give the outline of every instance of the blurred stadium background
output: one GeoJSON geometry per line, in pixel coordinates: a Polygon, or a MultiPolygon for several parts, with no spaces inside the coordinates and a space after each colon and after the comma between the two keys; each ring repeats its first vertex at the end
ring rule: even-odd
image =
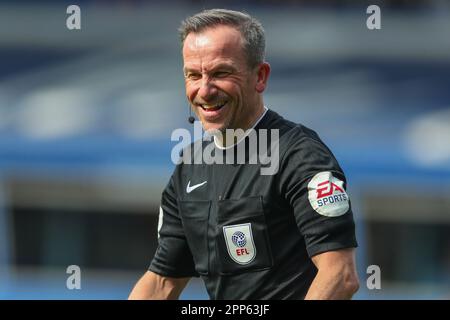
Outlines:
{"type": "MultiPolygon", "coordinates": [[[[183,18],[204,8],[223,7],[247,11],[261,20],[267,32],[267,58],[273,68],[265,103],[286,117],[315,129],[334,152],[348,176],[359,238],[358,265],[361,287],[356,299],[450,299],[450,3],[446,1],[226,1],[53,1],[4,1],[0,2],[0,299],[125,299],[136,281],[147,268],[156,247],[156,227],[160,194],[172,171],[170,133],[176,128],[189,128],[181,69],[182,65],[176,29],[183,18]],[[66,29],[66,8],[70,3],[81,6],[82,28],[79,32],[66,29]],[[382,11],[382,30],[371,31],[366,28],[368,4],[379,4],[382,11]],[[66,268],[74,263],[82,269],[82,290],[68,290],[66,268]],[[381,267],[382,290],[368,290],[366,268],[373,264],[381,267]]],[[[181,298],[206,299],[207,295],[201,282],[193,279],[181,298]]]]}

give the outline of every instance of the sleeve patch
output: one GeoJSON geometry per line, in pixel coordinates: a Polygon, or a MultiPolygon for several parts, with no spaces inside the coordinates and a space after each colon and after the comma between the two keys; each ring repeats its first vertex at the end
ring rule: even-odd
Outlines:
{"type": "Polygon", "coordinates": [[[317,174],[312,178],[308,185],[308,197],[310,204],[315,211],[323,216],[332,217],[337,217],[345,214],[349,209],[349,198],[344,188],[344,182],[333,176],[332,172],[325,171],[317,174]]]}

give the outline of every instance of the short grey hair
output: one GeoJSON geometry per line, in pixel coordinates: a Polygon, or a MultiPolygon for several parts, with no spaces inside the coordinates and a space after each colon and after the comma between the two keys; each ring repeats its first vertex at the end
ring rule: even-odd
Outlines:
{"type": "Polygon", "coordinates": [[[244,50],[247,56],[247,61],[250,68],[252,68],[263,62],[265,58],[265,36],[263,27],[259,21],[247,14],[242,12],[224,9],[208,9],[187,18],[183,21],[179,29],[179,33],[182,45],[189,33],[199,33],[208,28],[220,25],[225,25],[234,27],[241,33],[244,43],[244,50]]]}

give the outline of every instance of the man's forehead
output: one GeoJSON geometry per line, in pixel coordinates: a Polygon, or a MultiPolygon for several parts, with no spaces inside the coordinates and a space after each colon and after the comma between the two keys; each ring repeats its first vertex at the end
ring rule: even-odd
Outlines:
{"type": "Polygon", "coordinates": [[[203,34],[198,34],[194,39],[193,44],[191,41],[189,44],[191,49],[195,49],[195,48],[207,46],[211,44],[211,39],[203,34]]]}
{"type": "Polygon", "coordinates": [[[199,33],[191,33],[186,37],[183,48],[183,57],[187,57],[204,54],[220,55],[225,56],[231,56],[236,57],[237,54],[242,53],[242,38],[239,31],[232,27],[226,26],[215,26],[207,29],[199,33]]]}
{"type": "Polygon", "coordinates": [[[239,65],[234,60],[218,57],[218,58],[211,60],[205,62],[200,59],[187,59],[184,64],[183,70],[186,72],[191,71],[202,69],[208,70],[212,70],[220,68],[232,69],[235,70],[239,69],[239,65]]]}

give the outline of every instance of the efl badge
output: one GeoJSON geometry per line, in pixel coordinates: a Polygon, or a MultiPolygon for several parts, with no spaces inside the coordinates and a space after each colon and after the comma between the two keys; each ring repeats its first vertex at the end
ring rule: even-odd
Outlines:
{"type": "Polygon", "coordinates": [[[322,172],[315,175],[308,184],[308,195],[309,201],[313,209],[320,214],[329,217],[337,217],[346,213],[349,208],[349,198],[344,188],[342,181],[333,176],[331,172],[322,172]]]}
{"type": "Polygon", "coordinates": [[[253,261],[256,255],[256,250],[254,244],[251,227],[251,223],[242,224],[229,226],[224,226],[223,231],[228,252],[231,258],[238,264],[245,265],[253,261]]]}

